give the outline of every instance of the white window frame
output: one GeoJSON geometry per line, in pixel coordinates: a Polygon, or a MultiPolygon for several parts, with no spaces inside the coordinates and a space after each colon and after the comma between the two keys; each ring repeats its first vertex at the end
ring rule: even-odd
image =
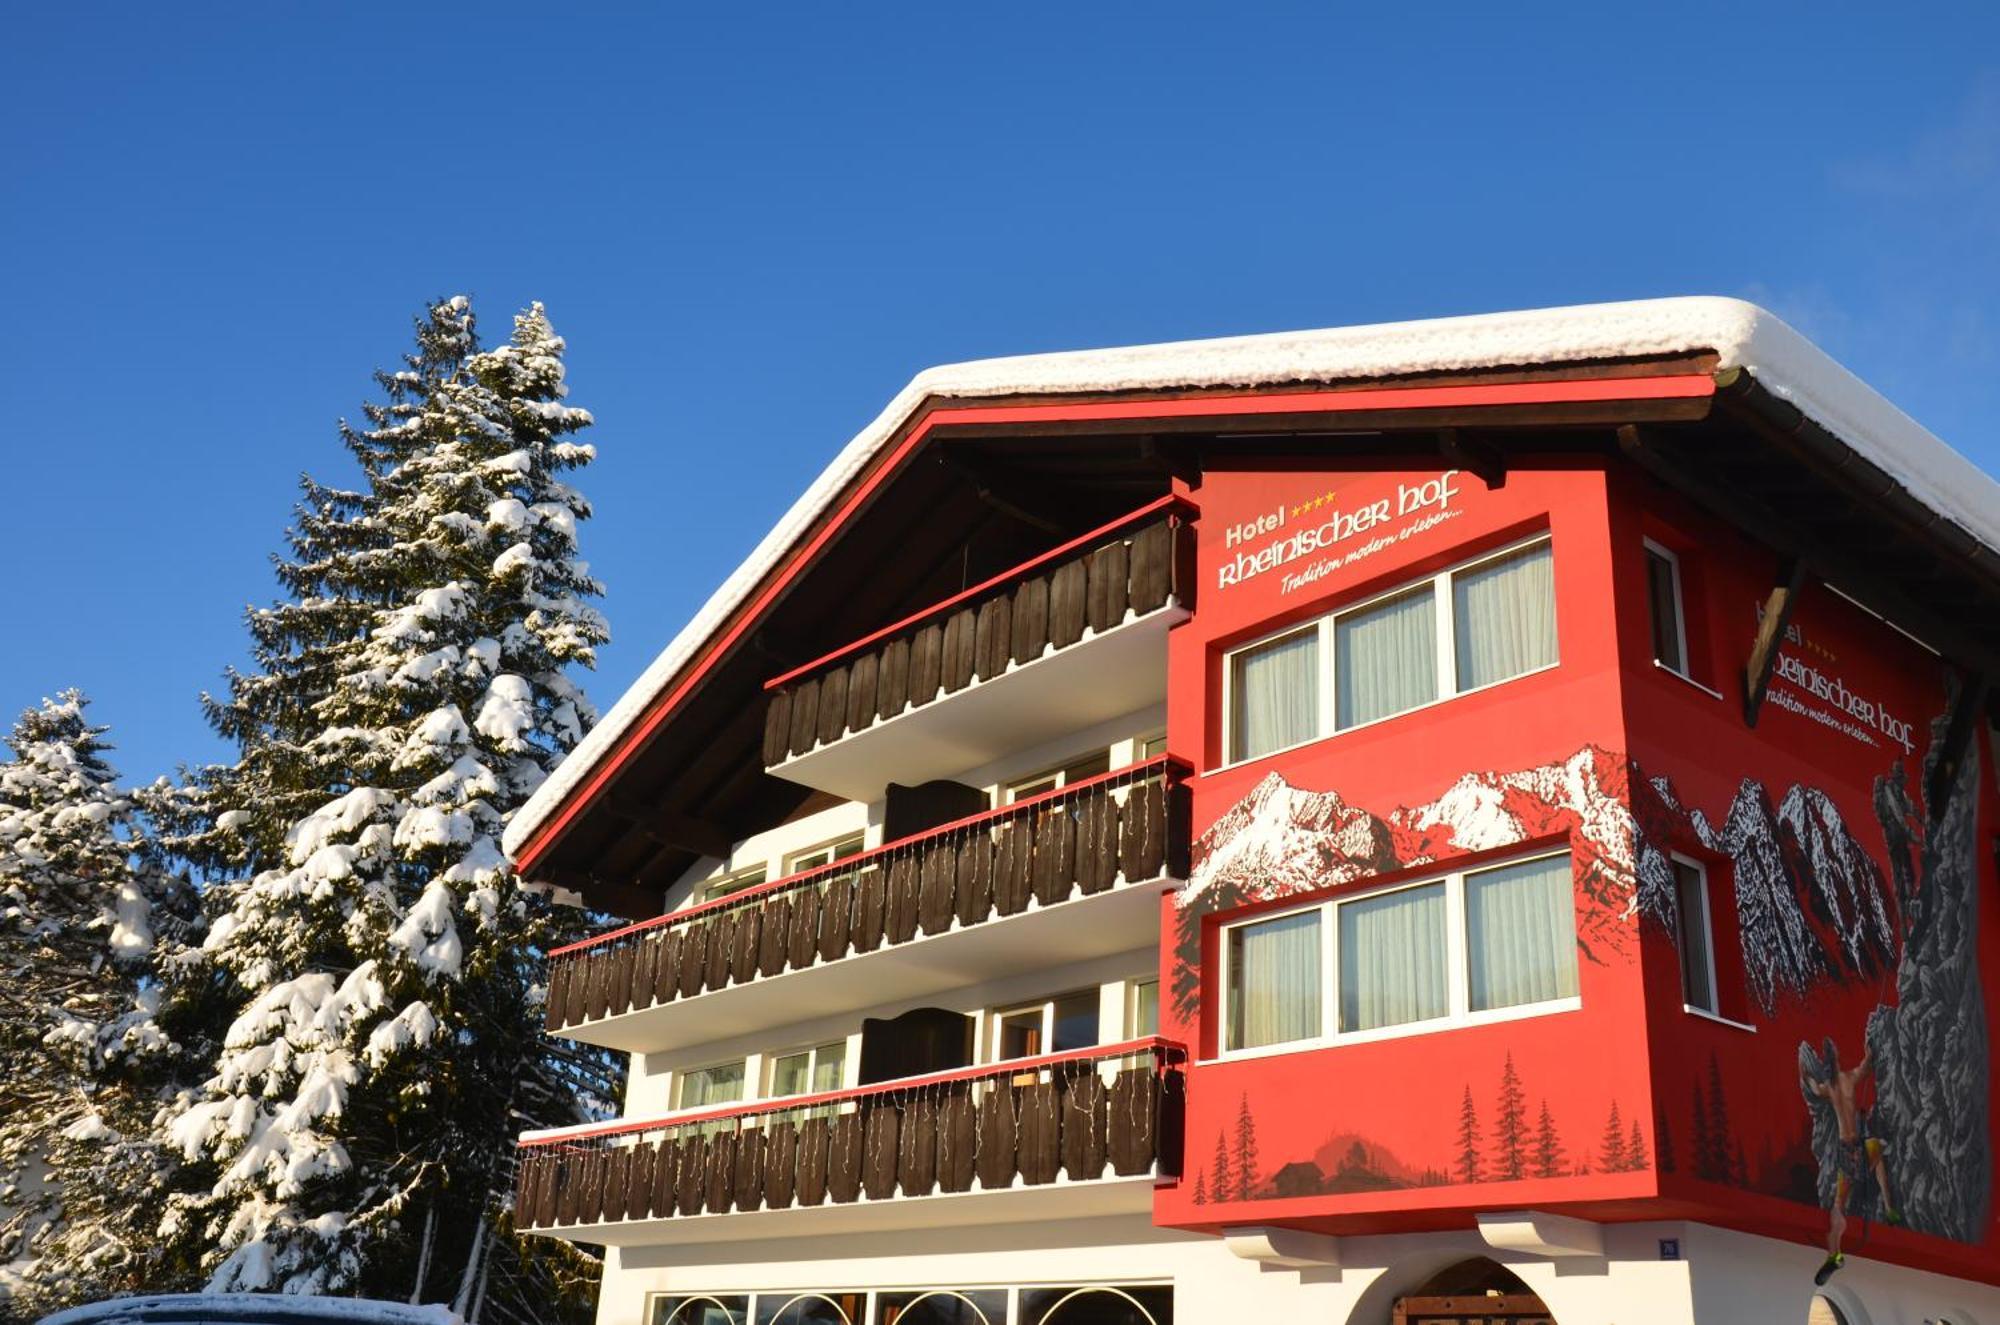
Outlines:
{"type": "MultiPolygon", "coordinates": [[[[1132,979],[1126,982],[1123,1010],[1124,1039],[1131,1040],[1159,1034],[1160,989],[1162,982],[1158,976],[1132,979]],[[1137,1016],[1140,990],[1150,986],[1154,992],[1155,1025],[1150,1031],[1137,1027],[1137,1016]]],[[[1100,1039],[1102,1039],[1102,1027],[1100,1027],[1100,1039]]]]}
{"type": "MultiPolygon", "coordinates": [[[[1670,573],[1675,623],[1680,655],[1678,667],[1659,658],[1658,640],[1649,638],[1649,652],[1655,665],[1685,680],[1693,681],[1690,648],[1686,625],[1685,600],[1685,584],[1680,557],[1676,552],[1651,538],[1646,538],[1641,541],[1646,552],[1657,556],[1667,563],[1670,573]]],[[[1652,633],[1651,577],[1649,564],[1646,589],[1647,614],[1649,637],[1652,633]]]]}
{"type": "Polygon", "coordinates": [[[764,1100],[793,1098],[800,1095],[820,1094],[820,1089],[811,1085],[820,1065],[820,1055],[823,1050],[837,1047],[841,1051],[842,1081],[829,1089],[841,1089],[845,1087],[849,1058],[849,1043],[847,1037],[837,1037],[808,1045],[795,1047],[766,1054],[761,1095],[757,1097],[764,1100]],[[800,1055],[807,1055],[806,1078],[808,1085],[806,1090],[780,1095],[775,1088],[776,1069],[780,1060],[800,1055]]]}
{"type": "Polygon", "coordinates": [[[1064,990],[1035,1001],[1013,1004],[994,1009],[988,1016],[987,1057],[989,1064],[1003,1064],[1019,1060],[999,1057],[1002,1022],[1021,1014],[1039,1011],[1041,1019],[1040,1029],[1043,1043],[1046,1047],[1030,1057],[1038,1057],[1054,1052],[1055,1006],[1058,1001],[1087,995],[1099,1001],[1097,1043],[1105,1044],[1101,984],[1064,990]]]}
{"type": "Polygon", "coordinates": [[[824,865],[829,865],[866,850],[866,831],[846,833],[786,854],[784,858],[784,869],[780,877],[787,877],[824,865]],[[825,852],[828,859],[816,865],[808,865],[801,863],[808,858],[825,852]],[[855,849],[839,855],[834,854],[838,849],[850,845],[855,849]]]}
{"type": "MultiPolygon", "coordinates": [[[[1677,966],[1677,978],[1681,979],[1683,1011],[1722,1020],[1720,992],[1718,981],[1709,871],[1704,863],[1692,857],[1677,853],[1669,853],[1670,865],[1686,865],[1697,873],[1701,913],[1699,920],[1703,936],[1708,990],[1714,1006],[1706,1007],[1690,1002],[1684,976],[1677,966]]],[[[1679,880],[1676,876],[1675,883],[1676,915],[1684,931],[1687,919],[1681,906],[1679,880]]],[[[1685,939],[1684,932],[1675,934],[1677,953],[1685,939]]]]}
{"type": "Polygon", "coordinates": [[[671,1111],[675,1113],[751,1102],[757,1098],[752,1092],[752,1082],[750,1058],[747,1055],[691,1065],[674,1071],[672,1087],[674,1105],[671,1111]],[[691,1105],[683,1103],[683,1093],[686,1081],[690,1076],[729,1066],[738,1067],[742,1077],[742,1088],[736,1100],[691,1105]]]}
{"type": "Polygon", "coordinates": [[[1562,847],[1470,865],[1450,872],[1401,881],[1381,887],[1329,897],[1307,905],[1261,912],[1221,926],[1217,946],[1219,971],[1216,1057],[1207,1061],[1258,1057],[1390,1039],[1574,1011],[1582,1007],[1581,993],[1533,1003],[1475,1011],[1470,1005],[1465,879],[1469,875],[1561,857],[1571,860],[1572,888],[1575,870],[1571,848],[1562,847]],[[1439,884],[1445,884],[1447,1013],[1441,1017],[1357,1031],[1343,1031],[1338,1028],[1339,955],[1338,914],[1339,906],[1439,884]],[[1251,1048],[1237,1049],[1228,1046],[1232,981],[1229,931],[1308,911],[1320,913],[1320,1026],[1318,1034],[1251,1048]]]}
{"type": "Polygon", "coordinates": [[[1112,768],[1108,746],[1087,750],[1056,766],[1043,768],[1031,774],[1010,780],[1000,787],[1000,806],[1015,804],[1025,796],[1043,794],[1048,791],[1060,789],[1071,784],[1070,770],[1077,765],[1102,755],[1105,760],[1106,768],[1088,776],[1101,776],[1112,768]],[[1048,780],[1052,785],[1031,792],[1024,792],[1023,788],[1048,780]]]}
{"type": "Polygon", "coordinates": [[[1556,623],[1557,657],[1549,663],[1483,685],[1457,688],[1456,625],[1452,591],[1452,578],[1500,559],[1546,545],[1554,557],[1552,532],[1545,530],[1452,564],[1431,575],[1406,581],[1303,622],[1294,622],[1225,650],[1222,659],[1222,760],[1217,770],[1256,762],[1329,739],[1558,668],[1561,664],[1559,615],[1556,623]],[[1337,668],[1335,622],[1407,594],[1429,583],[1436,619],[1434,636],[1435,696],[1428,701],[1344,727],[1337,726],[1337,668]],[[1240,758],[1235,755],[1234,662],[1239,655],[1310,630],[1317,630],[1317,710],[1314,734],[1290,745],[1240,758]]]}
{"type": "Polygon", "coordinates": [[[705,903],[721,899],[768,881],[769,877],[768,862],[759,862],[754,865],[742,867],[704,881],[701,887],[697,903],[705,903]]]}

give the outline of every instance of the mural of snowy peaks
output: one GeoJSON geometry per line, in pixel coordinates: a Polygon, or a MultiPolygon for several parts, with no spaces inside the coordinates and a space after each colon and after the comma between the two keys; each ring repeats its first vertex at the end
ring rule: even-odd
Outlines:
{"type": "Polygon", "coordinates": [[[1586,746],[1564,761],[1513,772],[1467,773],[1433,801],[1379,815],[1348,803],[1339,792],[1302,790],[1274,770],[1208,828],[1195,843],[1188,882],[1179,895],[1184,960],[1191,964],[1199,950],[1184,951],[1191,934],[1198,942],[1198,915],[1325,888],[1446,859],[1455,855],[1568,836],[1583,893],[1597,903],[1578,914],[1578,945],[1584,957],[1601,962],[1628,952],[1637,883],[1633,858],[1634,824],[1628,805],[1626,759],[1596,746],[1586,746]]]}
{"type": "Polygon", "coordinates": [[[1634,779],[1634,811],[1641,830],[1637,850],[1640,910],[1675,934],[1675,898],[1668,844],[1691,841],[1731,861],[1747,986],[1763,1012],[1773,1014],[1784,996],[1804,997],[1824,981],[1877,980],[1896,960],[1897,939],[1882,869],[1847,825],[1835,803],[1823,790],[1794,785],[1775,806],[1764,785],[1744,779],[1718,828],[1701,810],[1684,807],[1667,778],[1634,779]]]}

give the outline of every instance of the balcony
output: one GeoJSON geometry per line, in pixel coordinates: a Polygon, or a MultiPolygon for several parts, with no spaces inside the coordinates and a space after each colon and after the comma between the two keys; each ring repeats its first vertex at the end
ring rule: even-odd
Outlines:
{"type": "Polygon", "coordinates": [[[915,784],[960,773],[1005,755],[1156,703],[1165,697],[1166,629],[1187,617],[1192,589],[1192,506],[1169,496],[770,682],[762,759],[772,774],[852,800],[876,800],[888,780],[915,784]]]}
{"type": "Polygon", "coordinates": [[[1155,1180],[1176,1174],[1180,1154],[1184,1052],[1157,1038],[965,1069],[804,1097],[721,1108],[667,1119],[523,1136],[518,1152],[515,1219],[521,1229],[594,1244],[685,1243],[977,1224],[1150,1211],[1155,1180]]]}
{"type": "Polygon", "coordinates": [[[629,1052],[656,1052],[818,1015],[861,1010],[1005,976],[1156,944],[1161,893],[1185,875],[1188,832],[1184,763],[1162,756],[927,830],[854,856],[551,952],[546,1028],[570,1038],[629,1052]]]}

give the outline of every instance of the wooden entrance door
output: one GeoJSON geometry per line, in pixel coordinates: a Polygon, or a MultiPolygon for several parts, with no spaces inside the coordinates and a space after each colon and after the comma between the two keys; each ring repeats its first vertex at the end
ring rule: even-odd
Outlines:
{"type": "Polygon", "coordinates": [[[1412,1295],[1396,1299],[1392,1310],[1391,1325],[1554,1325],[1553,1318],[1539,1296],[1527,1293],[1498,1294],[1412,1295]]]}

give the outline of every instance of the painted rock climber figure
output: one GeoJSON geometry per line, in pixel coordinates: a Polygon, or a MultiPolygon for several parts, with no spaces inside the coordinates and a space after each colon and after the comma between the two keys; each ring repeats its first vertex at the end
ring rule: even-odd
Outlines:
{"type": "Polygon", "coordinates": [[[1841,1244],[1847,1224],[1846,1209],[1855,1187],[1872,1178],[1881,1197],[1883,1222],[1894,1227],[1902,1222],[1893,1200],[1884,1162],[1885,1148],[1881,1139],[1866,1134],[1866,1116],[1857,1102],[1859,1084],[1873,1073],[1872,1055],[1865,1045],[1861,1060],[1851,1069],[1840,1068],[1836,1046],[1828,1038],[1823,1062],[1827,1075],[1819,1077],[1807,1069],[1808,1052],[1800,1054],[1799,1079],[1802,1093],[1826,1101],[1837,1124],[1837,1168],[1830,1210],[1827,1259],[1815,1274],[1815,1284],[1824,1285],[1845,1262],[1841,1244]]]}

